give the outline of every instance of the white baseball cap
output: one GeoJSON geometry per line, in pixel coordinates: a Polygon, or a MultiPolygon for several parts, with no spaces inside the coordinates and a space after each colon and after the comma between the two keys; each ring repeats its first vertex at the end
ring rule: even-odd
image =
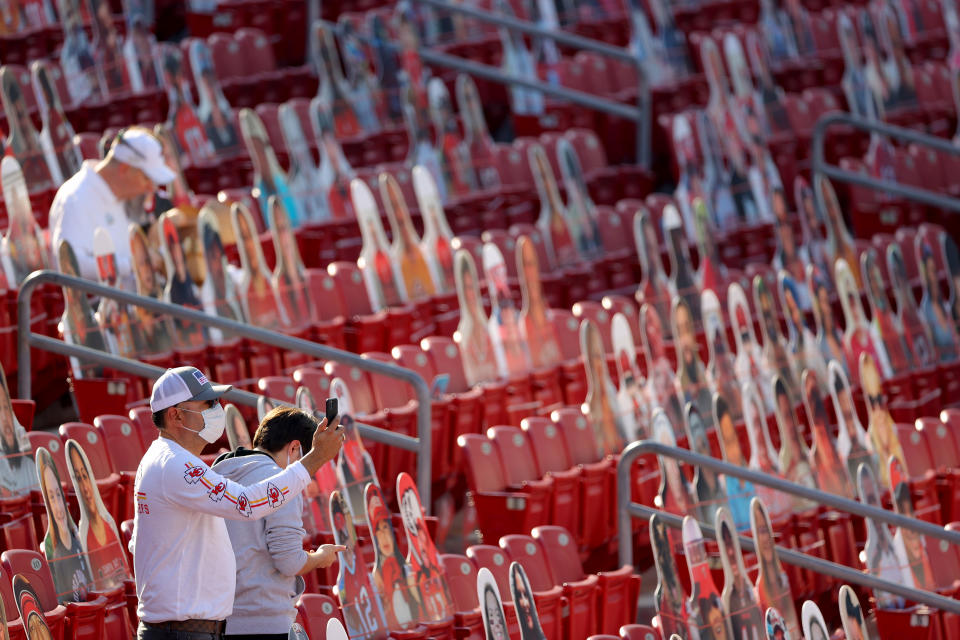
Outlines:
{"type": "Polygon", "coordinates": [[[158,186],[170,184],[175,179],[176,175],[172,169],[166,164],[161,143],[156,137],[146,130],[135,128],[130,129],[123,129],[117,134],[112,147],[113,158],[123,163],[141,170],[158,186]]]}
{"type": "Polygon", "coordinates": [[[202,371],[192,366],[182,366],[173,369],[169,369],[161,375],[153,385],[150,404],[151,411],[155,413],[163,410],[185,401],[207,401],[217,399],[233,388],[231,385],[212,385],[202,371]]]}

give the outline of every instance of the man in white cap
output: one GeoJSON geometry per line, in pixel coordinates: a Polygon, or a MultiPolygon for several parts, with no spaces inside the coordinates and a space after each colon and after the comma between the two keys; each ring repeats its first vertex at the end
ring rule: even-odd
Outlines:
{"type": "Polygon", "coordinates": [[[134,283],[128,227],[129,222],[124,205],[125,201],[152,193],[157,187],[173,182],[175,174],[165,161],[162,144],[147,128],[131,127],[118,133],[104,159],[99,161],[89,160],[84,162],[79,171],[60,186],[51,205],[49,219],[52,247],[57,248],[61,240],[67,240],[76,255],[82,277],[96,281],[98,275],[94,251],[94,230],[101,226],[108,231],[114,246],[121,287],[134,290],[134,283]]]}
{"type": "Polygon", "coordinates": [[[204,447],[217,441],[225,431],[225,414],[219,398],[232,387],[211,384],[203,373],[194,367],[185,366],[167,370],[154,384],[151,397],[153,420],[160,432],[140,462],[135,480],[136,512],[130,549],[133,554],[139,616],[138,640],[158,640],[192,638],[218,640],[223,636],[226,618],[232,614],[235,593],[236,561],[224,518],[243,521],[266,517],[300,493],[322,465],[335,457],[345,439],[337,419],[332,426],[322,419],[313,434],[310,451],[281,471],[265,480],[245,486],[229,480],[209,468],[199,457],[204,447]]]}

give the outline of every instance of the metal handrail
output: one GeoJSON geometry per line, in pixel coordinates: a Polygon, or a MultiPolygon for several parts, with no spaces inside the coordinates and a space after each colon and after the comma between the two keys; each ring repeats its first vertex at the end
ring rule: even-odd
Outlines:
{"type": "MultiPolygon", "coordinates": [[[[638,108],[603,98],[599,98],[592,94],[506,73],[495,67],[478,63],[440,52],[421,46],[418,50],[421,59],[428,64],[449,68],[462,73],[501,84],[518,86],[538,91],[547,95],[621,118],[636,122],[638,139],[644,135],[649,158],[649,135],[644,131],[649,129],[649,109],[638,108]]],[[[341,25],[325,20],[320,20],[326,28],[339,35],[343,33],[341,25]]],[[[351,37],[356,38],[365,43],[371,44],[371,39],[355,33],[350,33],[351,37]]],[[[386,46],[399,51],[399,46],[393,43],[385,43],[386,46]]],[[[649,168],[649,160],[643,167],[649,168]]]]}
{"type": "Polygon", "coordinates": [[[637,163],[645,168],[650,168],[651,91],[645,68],[635,55],[625,48],[614,46],[607,43],[560,30],[547,29],[532,22],[483,10],[464,4],[456,4],[446,0],[416,0],[416,2],[449,12],[459,13],[473,19],[530,35],[552,40],[558,43],[573,48],[595,52],[605,56],[629,63],[635,68],[638,76],[638,100],[643,120],[638,122],[637,163]]]}
{"type": "Polygon", "coordinates": [[[895,526],[909,529],[930,537],[946,541],[953,544],[960,544],[960,532],[948,530],[940,526],[836,495],[793,483],[772,475],[734,465],[722,460],[677,447],[649,440],[642,440],[628,445],[620,455],[617,472],[618,500],[618,531],[620,546],[621,562],[630,563],[630,557],[624,558],[624,553],[633,554],[630,545],[630,515],[642,506],[630,500],[630,471],[632,464],[641,454],[654,454],[672,458],[719,473],[751,482],[756,485],[765,486],[801,498],[822,504],[828,507],[895,526]]]}
{"type": "MultiPolygon", "coordinates": [[[[947,210],[960,211],[960,199],[947,196],[931,191],[899,183],[882,180],[856,172],[845,170],[826,162],[824,149],[827,130],[832,126],[843,125],[866,131],[871,131],[933,148],[937,150],[960,156],[960,148],[951,141],[921,133],[914,130],[843,112],[834,112],[822,116],[815,124],[812,135],[812,174],[815,179],[817,175],[823,175],[833,180],[850,183],[861,187],[885,191],[905,198],[947,210]]],[[[825,216],[826,210],[820,190],[814,189],[815,203],[821,215],[825,216]]]]}
{"type": "MultiPolygon", "coordinates": [[[[648,519],[657,513],[669,526],[681,528],[683,518],[631,501],[631,467],[638,457],[645,454],[665,456],[767,487],[837,509],[889,524],[913,530],[925,535],[960,545],[960,532],[950,531],[942,527],[852,500],[789,482],[778,477],[733,465],[725,461],[654,441],[644,440],[629,444],[620,455],[617,465],[617,503],[619,560],[621,565],[633,565],[633,552],[631,518],[635,516],[648,519]]],[[[912,601],[960,614],[960,601],[890,582],[859,570],[778,546],[777,550],[782,560],[788,563],[873,589],[900,595],[912,601]]],[[[699,523],[704,536],[716,539],[716,533],[711,523],[699,523]]],[[[752,538],[740,535],[741,546],[749,551],[756,550],[752,538]]]]}
{"type": "MultiPolygon", "coordinates": [[[[856,584],[877,591],[890,593],[904,597],[908,601],[927,605],[934,608],[960,614],[960,601],[935,593],[906,586],[883,579],[868,573],[795,550],[777,545],[776,549],[781,561],[805,569],[828,575],[844,582],[856,584]]],[[[675,528],[682,528],[682,517],[638,504],[636,516],[648,519],[655,515],[662,519],[666,525],[675,528]]],[[[753,538],[738,534],[741,548],[747,551],[757,552],[753,538]]],[[[705,537],[716,540],[717,534],[713,526],[700,524],[701,531],[705,537]]]]}
{"type": "MultiPolygon", "coordinates": [[[[417,396],[417,438],[366,425],[360,425],[361,434],[373,440],[417,453],[417,485],[423,503],[428,510],[431,503],[431,393],[427,382],[414,371],[395,365],[361,357],[356,354],[236,321],[209,315],[203,312],[110,287],[88,280],[48,270],[33,272],[21,283],[18,294],[18,356],[21,373],[18,377],[20,398],[31,398],[31,347],[88,360],[128,373],[152,379],[163,373],[162,368],[34,333],[30,329],[31,300],[35,288],[43,284],[51,284],[141,307],[150,311],[212,327],[255,341],[325,360],[337,361],[411,384],[417,396]]],[[[226,394],[228,399],[255,406],[257,395],[236,389],[226,394]]]]}

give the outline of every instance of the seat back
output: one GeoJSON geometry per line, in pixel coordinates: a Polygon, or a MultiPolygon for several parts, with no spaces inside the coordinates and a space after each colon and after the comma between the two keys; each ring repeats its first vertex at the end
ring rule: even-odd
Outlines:
{"type": "Polygon", "coordinates": [[[59,431],[63,441],[72,439],[79,443],[88,458],[95,477],[99,479],[105,478],[116,472],[113,462],[110,457],[103,439],[97,429],[90,424],[75,422],[61,424],[59,431]]]}
{"type": "Polygon", "coordinates": [[[370,302],[362,275],[356,264],[344,261],[336,261],[327,266],[327,271],[334,281],[344,309],[348,316],[367,315],[372,313],[370,302]]]}
{"type": "Polygon", "coordinates": [[[149,448],[150,444],[158,437],[159,432],[152,421],[152,413],[149,406],[142,406],[129,409],[129,417],[132,423],[135,427],[145,448],[149,448]]]}
{"type": "Polygon", "coordinates": [[[946,471],[960,466],[960,452],[957,445],[957,434],[953,433],[948,425],[940,419],[926,417],[917,419],[916,424],[918,430],[926,441],[936,468],[942,471],[946,471]]]}
{"type": "Polygon", "coordinates": [[[480,492],[502,491],[506,485],[505,473],[500,456],[490,439],[485,436],[477,434],[465,434],[458,437],[457,441],[466,464],[466,477],[468,486],[471,491],[480,492]]]}
{"type": "Polygon", "coordinates": [[[279,120],[279,105],[272,103],[264,103],[256,106],[255,111],[260,118],[267,133],[268,139],[275,152],[282,153],[286,152],[285,142],[279,120]]]}
{"type": "MultiPolygon", "coordinates": [[[[370,380],[373,393],[379,407],[384,408],[401,407],[408,403],[414,396],[412,387],[406,382],[368,371],[368,376],[370,380]]],[[[365,352],[361,357],[392,365],[397,364],[389,354],[381,352],[365,352]]]]}
{"type": "Polygon", "coordinates": [[[331,380],[338,377],[342,379],[349,390],[354,412],[359,415],[377,413],[378,407],[369,380],[365,372],[357,367],[337,362],[330,361],[325,364],[324,371],[331,380]]]}
{"type": "Polygon", "coordinates": [[[274,71],[277,67],[273,50],[268,39],[264,33],[258,29],[245,27],[238,30],[235,37],[240,47],[245,67],[249,73],[260,73],[274,71]]]}
{"type": "MultiPolygon", "coordinates": [[[[126,471],[133,472],[137,470],[140,461],[146,450],[146,446],[142,441],[140,435],[131,420],[123,416],[117,415],[102,415],[94,418],[94,425],[100,433],[116,469],[120,471],[126,471]]],[[[151,423],[151,428],[155,430],[151,423]]]]}
{"type": "Polygon", "coordinates": [[[257,387],[260,393],[269,397],[292,405],[295,403],[296,393],[296,385],[293,379],[287,376],[265,376],[260,378],[257,383],[257,387]]]}
{"type": "Polygon", "coordinates": [[[472,545],[466,549],[466,555],[474,562],[478,569],[485,567],[493,574],[503,602],[512,602],[512,594],[509,579],[509,568],[510,562],[505,552],[498,547],[491,545],[472,545]]]}
{"type": "Polygon", "coordinates": [[[446,374],[450,376],[448,390],[454,393],[463,392],[470,389],[465,376],[459,348],[451,338],[438,336],[431,336],[421,340],[421,347],[431,361],[436,374],[446,374]]]}
{"type": "Polygon", "coordinates": [[[41,447],[46,448],[50,453],[54,462],[57,472],[62,482],[69,481],[69,477],[65,455],[64,444],[58,434],[42,431],[28,433],[32,451],[35,457],[37,450],[41,447]]]}
{"type": "Polygon", "coordinates": [[[521,429],[525,432],[530,443],[530,451],[541,475],[553,471],[564,471],[570,469],[572,466],[566,445],[558,428],[549,418],[541,417],[528,417],[521,420],[521,429]]]}
{"type": "Polygon", "coordinates": [[[480,605],[477,594],[477,568],[470,559],[465,556],[457,554],[442,554],[440,558],[441,564],[446,576],[454,606],[456,611],[461,612],[472,611],[480,605]]]}
{"type": "Polygon", "coordinates": [[[318,403],[330,396],[330,377],[321,369],[307,366],[303,366],[294,370],[292,377],[297,384],[306,388],[313,394],[314,398],[318,403]]]}
{"type": "Polygon", "coordinates": [[[511,560],[519,562],[523,567],[530,582],[531,588],[535,591],[547,591],[557,584],[552,573],[545,554],[537,541],[528,535],[516,534],[502,536],[499,542],[500,547],[506,552],[511,560]]]}
{"type": "Polygon", "coordinates": [[[305,272],[308,290],[311,300],[323,302],[317,305],[317,315],[320,320],[332,320],[345,317],[346,313],[342,298],[337,288],[337,282],[325,269],[307,268],[305,272]]]}
{"type": "Polygon", "coordinates": [[[600,332],[604,345],[605,353],[613,353],[611,329],[612,314],[604,308],[600,302],[592,301],[581,301],[574,304],[572,308],[573,315],[581,322],[587,319],[594,323],[600,332]]]}
{"type": "Polygon", "coordinates": [[[561,437],[566,445],[569,458],[573,465],[587,464],[598,461],[599,457],[595,438],[587,416],[583,415],[577,407],[566,407],[551,412],[551,420],[557,425],[561,437]]]}
{"type": "Polygon", "coordinates": [[[619,252],[636,251],[632,234],[632,218],[610,207],[598,207],[600,214],[598,219],[600,235],[605,252],[610,253],[619,252]]]}
{"type": "Polygon", "coordinates": [[[23,574],[31,584],[36,592],[42,608],[46,611],[54,610],[58,605],[58,600],[49,566],[44,555],[34,550],[18,549],[5,551],[0,556],[0,560],[7,575],[12,577],[17,574],[23,574]]]}
{"type": "Polygon", "coordinates": [[[413,371],[421,376],[429,385],[435,378],[437,373],[430,359],[424,350],[420,347],[416,345],[398,345],[391,348],[391,355],[396,364],[413,371]]]}
{"type": "Polygon", "coordinates": [[[621,640],[662,640],[662,636],[658,630],[652,627],[645,625],[632,624],[622,626],[619,630],[621,640]]]}
{"type": "Polygon", "coordinates": [[[321,638],[326,637],[326,631],[328,620],[335,618],[342,621],[337,601],[328,594],[303,593],[297,603],[298,620],[310,638],[321,638]]]}
{"type": "Polygon", "coordinates": [[[506,481],[508,485],[518,485],[525,481],[536,480],[541,477],[534,460],[530,453],[531,448],[530,443],[521,429],[509,426],[496,426],[488,429],[487,434],[488,438],[493,441],[495,447],[498,451],[504,467],[506,481]]]}
{"type": "Polygon", "coordinates": [[[226,80],[243,75],[239,44],[230,33],[214,33],[209,36],[207,40],[216,74],[220,80],[226,80]]]}
{"type": "Polygon", "coordinates": [[[12,587],[12,574],[6,571],[5,567],[0,564],[0,602],[2,602],[7,621],[11,622],[19,618],[18,609],[12,587]]]}
{"type": "Polygon", "coordinates": [[[583,579],[585,575],[573,536],[565,528],[551,525],[544,525],[533,528],[532,537],[539,542],[545,554],[555,580],[559,583],[572,582],[583,579]]]}
{"type": "Polygon", "coordinates": [[[574,360],[580,358],[579,328],[580,320],[569,311],[564,309],[556,309],[550,308],[548,313],[560,348],[562,360],[574,360]]]}
{"type": "Polygon", "coordinates": [[[932,455],[925,439],[913,424],[897,423],[896,427],[897,435],[902,448],[909,477],[918,477],[924,475],[926,471],[936,468],[932,455]]]}

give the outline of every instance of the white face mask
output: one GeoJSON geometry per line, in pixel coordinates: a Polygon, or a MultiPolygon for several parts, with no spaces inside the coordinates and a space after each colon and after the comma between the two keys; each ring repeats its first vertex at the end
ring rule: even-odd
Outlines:
{"type": "Polygon", "coordinates": [[[204,420],[204,428],[197,430],[183,427],[198,434],[202,439],[211,444],[219,440],[225,431],[226,421],[225,409],[217,402],[213,407],[200,411],[181,408],[181,410],[201,414],[204,420]]]}

